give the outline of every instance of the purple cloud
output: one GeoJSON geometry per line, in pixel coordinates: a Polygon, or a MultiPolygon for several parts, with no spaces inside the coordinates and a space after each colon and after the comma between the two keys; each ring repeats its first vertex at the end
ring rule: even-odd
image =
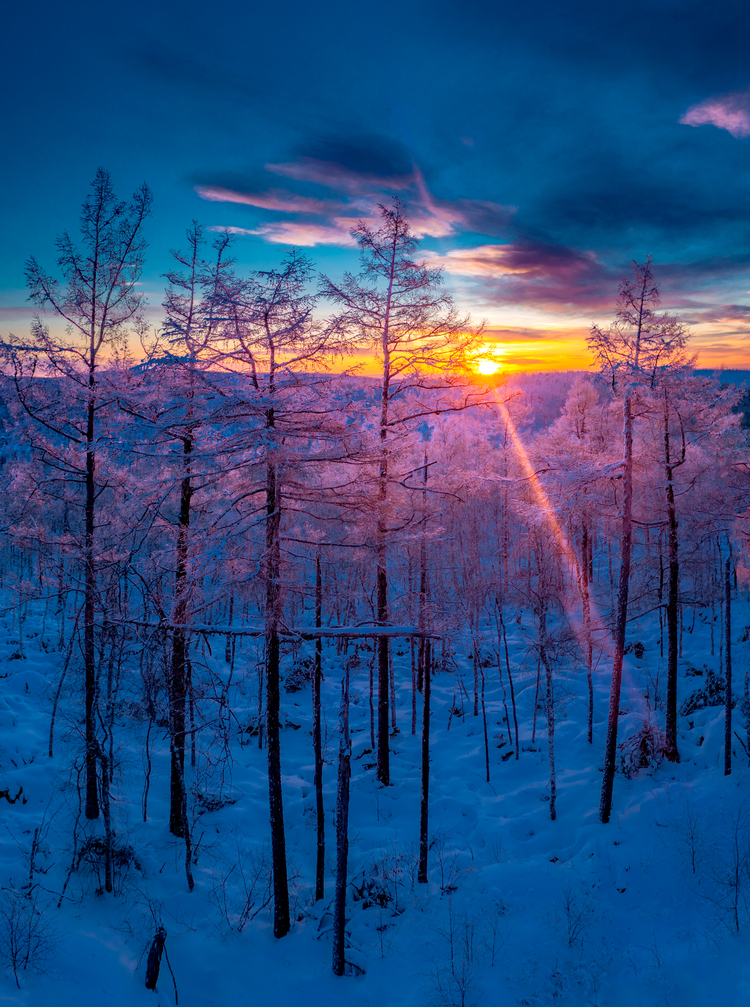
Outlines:
{"type": "Polygon", "coordinates": [[[688,109],[680,119],[680,123],[693,126],[712,125],[726,130],[736,138],[744,138],[750,135],[750,89],[706,99],[688,109]]]}
{"type": "Polygon", "coordinates": [[[399,192],[407,205],[412,232],[418,237],[446,238],[463,231],[497,235],[505,233],[516,208],[487,201],[462,199],[454,201],[440,200],[432,195],[419,168],[413,164],[406,171],[404,151],[371,150],[364,145],[345,146],[323,145],[322,157],[302,156],[293,161],[266,165],[266,170],[307,186],[313,185],[336,191],[338,198],[322,198],[274,188],[262,191],[245,190],[242,185],[200,184],[194,189],[203,200],[231,203],[295,216],[293,221],[270,221],[254,226],[233,226],[226,228],[234,233],[258,236],[269,242],[282,244],[351,246],[355,244],[349,232],[360,220],[377,227],[379,223],[378,203],[389,203],[395,191],[399,192]]]}
{"type": "Polygon", "coordinates": [[[434,254],[429,257],[431,264],[440,265],[449,273],[472,278],[484,297],[492,303],[521,303],[554,310],[568,307],[604,310],[613,307],[618,276],[600,262],[593,253],[583,253],[564,246],[522,239],[505,244],[488,244],[472,248],[453,250],[441,256],[434,254]]]}
{"type": "Polygon", "coordinates": [[[403,190],[409,187],[412,180],[409,174],[380,175],[354,169],[335,162],[319,160],[315,158],[303,157],[293,162],[273,164],[266,164],[266,170],[274,174],[304,182],[310,182],[330,188],[355,193],[370,192],[374,189],[403,190]]]}
{"type": "Polygon", "coordinates": [[[330,208],[330,203],[312,198],[302,196],[282,190],[271,190],[261,193],[246,192],[238,191],[220,186],[201,185],[195,187],[195,191],[202,199],[219,202],[227,202],[247,205],[259,208],[284,212],[302,212],[318,214],[327,212],[330,208]]]}

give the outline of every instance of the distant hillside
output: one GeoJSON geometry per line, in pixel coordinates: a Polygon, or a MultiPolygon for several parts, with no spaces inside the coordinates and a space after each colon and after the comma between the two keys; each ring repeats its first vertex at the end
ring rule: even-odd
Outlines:
{"type": "Polygon", "coordinates": [[[718,369],[696,369],[695,374],[701,376],[712,377],[716,377],[723,383],[727,384],[750,385],[750,370],[718,369]]]}

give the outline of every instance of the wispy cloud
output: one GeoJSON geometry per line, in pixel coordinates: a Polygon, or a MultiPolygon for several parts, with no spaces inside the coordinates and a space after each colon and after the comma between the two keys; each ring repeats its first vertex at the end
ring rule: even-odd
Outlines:
{"type": "Polygon", "coordinates": [[[292,160],[264,165],[267,172],[298,183],[301,192],[258,185],[244,187],[240,181],[206,180],[194,188],[197,194],[207,201],[229,203],[291,216],[295,219],[264,221],[254,226],[233,226],[233,233],[252,235],[273,243],[285,244],[350,246],[355,244],[349,232],[360,220],[377,227],[379,222],[378,203],[388,204],[396,193],[406,202],[412,231],[417,237],[448,238],[462,232],[504,236],[516,209],[489,201],[463,199],[448,201],[433,196],[419,167],[414,164],[405,148],[381,136],[323,137],[312,143],[292,160]],[[314,188],[328,190],[321,197],[314,188]]]}
{"type": "Polygon", "coordinates": [[[270,163],[265,166],[268,172],[298,181],[314,183],[332,189],[358,193],[380,189],[403,190],[409,187],[412,181],[411,176],[403,174],[380,175],[366,171],[359,171],[337,163],[308,157],[303,157],[296,161],[276,164],[270,163]]]}
{"type": "Polygon", "coordinates": [[[744,138],[750,135],[750,89],[713,97],[710,97],[688,109],[680,119],[680,123],[693,126],[712,125],[725,130],[737,138],[744,138]]]}
{"type": "Polygon", "coordinates": [[[323,201],[280,190],[271,190],[261,193],[237,191],[220,186],[206,186],[200,185],[195,187],[195,191],[202,199],[219,202],[227,202],[247,205],[263,209],[285,212],[300,212],[318,214],[328,212],[330,204],[323,201]]]}
{"type": "Polygon", "coordinates": [[[310,221],[280,221],[261,224],[256,228],[245,228],[234,226],[211,226],[209,230],[229,233],[238,235],[259,237],[272,244],[281,244],[299,247],[312,247],[317,245],[354,247],[356,243],[350,232],[357,222],[355,218],[338,218],[327,224],[310,221]]]}
{"type": "Polygon", "coordinates": [[[523,239],[503,244],[488,244],[470,248],[453,250],[445,254],[429,256],[431,262],[444,268],[447,273],[472,278],[484,298],[491,303],[517,303],[558,310],[566,306],[599,310],[612,304],[617,277],[591,253],[583,253],[568,247],[523,239]]]}

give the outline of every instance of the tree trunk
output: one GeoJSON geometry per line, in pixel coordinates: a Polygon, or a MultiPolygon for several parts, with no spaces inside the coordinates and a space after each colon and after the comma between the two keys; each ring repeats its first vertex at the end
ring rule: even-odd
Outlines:
{"type": "MultiPolygon", "coordinates": [[[[315,901],[324,898],[325,848],[325,829],[323,795],[323,767],[321,725],[322,640],[319,636],[316,641],[313,686],[313,740],[315,765],[314,774],[314,785],[316,801],[317,851],[316,860],[315,901]]],[[[320,553],[317,554],[316,563],[315,625],[317,629],[322,627],[322,583],[320,553]]]]}
{"type": "MultiPolygon", "coordinates": [[[[394,274],[392,270],[389,282],[388,304],[382,335],[383,363],[383,374],[381,390],[380,453],[378,480],[378,519],[376,553],[376,589],[377,623],[381,626],[387,626],[389,618],[387,564],[388,441],[388,409],[390,389],[389,318],[391,292],[394,274]]],[[[377,641],[378,663],[378,709],[376,771],[377,780],[385,786],[390,785],[389,738],[389,638],[381,635],[377,641]]]]}
{"type": "MultiPolygon", "coordinates": [[[[377,780],[385,786],[390,785],[389,742],[389,637],[380,635],[377,640],[378,666],[377,744],[377,780]]],[[[385,545],[384,541],[378,547],[377,590],[377,621],[380,626],[386,626],[388,622],[388,607],[385,545]]]]}
{"type": "Polygon", "coordinates": [[[86,787],[85,810],[86,818],[91,820],[99,818],[97,768],[98,747],[96,735],[95,712],[96,689],[97,685],[95,646],[95,608],[96,578],[94,554],[94,522],[96,495],[95,480],[95,449],[94,445],[95,425],[95,373],[92,365],[89,371],[89,398],[87,414],[85,528],[84,553],[85,578],[84,595],[84,658],[85,680],[85,783],[86,787]]]}
{"type": "Polygon", "coordinates": [[[177,542],[177,565],[175,581],[175,601],[173,619],[174,623],[171,670],[169,682],[169,704],[171,741],[170,772],[170,798],[169,829],[172,834],[185,839],[187,831],[187,818],[185,774],[186,709],[187,687],[187,637],[185,629],[187,618],[187,570],[192,491],[191,479],[192,439],[188,434],[183,440],[183,457],[184,473],[181,485],[179,520],[177,542]]]}
{"type": "Polygon", "coordinates": [[[540,660],[545,672],[545,708],[547,724],[550,792],[549,812],[551,821],[556,819],[556,776],[554,742],[555,731],[554,688],[552,668],[547,649],[546,618],[546,613],[543,609],[539,616],[539,650],[540,660]]]}
{"type": "Polygon", "coordinates": [[[347,670],[342,681],[340,719],[339,729],[340,735],[336,809],[336,836],[337,856],[333,924],[333,950],[332,963],[334,975],[341,976],[345,972],[345,924],[348,857],[348,824],[349,794],[351,770],[351,743],[349,733],[349,671],[347,670]]]}
{"type": "Polygon", "coordinates": [[[586,658],[588,697],[587,724],[587,740],[589,744],[593,744],[593,689],[592,670],[593,658],[590,597],[590,562],[589,553],[591,548],[588,528],[584,522],[582,529],[582,549],[581,584],[583,608],[584,632],[586,643],[586,658]]]}
{"type": "Polygon", "coordinates": [[[725,575],[724,579],[725,597],[725,735],[724,775],[730,775],[732,767],[732,676],[731,648],[731,546],[725,562],[725,575]]]}
{"type": "Polygon", "coordinates": [[[678,660],[678,607],[679,583],[678,533],[673,480],[673,468],[670,449],[669,412],[667,392],[665,387],[664,394],[664,435],[668,541],[668,589],[667,612],[667,685],[665,757],[672,762],[679,762],[680,758],[677,743],[677,682],[678,660]]]}
{"type": "Polygon", "coordinates": [[[613,662],[602,790],[599,814],[600,820],[607,824],[610,819],[614,778],[616,766],[617,733],[622,672],[625,643],[632,544],[633,447],[633,426],[631,393],[627,392],[624,403],[624,445],[625,451],[623,481],[624,486],[621,534],[621,563],[617,599],[613,662]]]}
{"type": "Polygon", "coordinates": [[[423,703],[421,785],[420,826],[418,883],[427,883],[428,847],[429,774],[430,768],[430,754],[429,749],[430,727],[431,660],[431,641],[425,640],[424,652],[425,656],[423,674],[423,703]]]}
{"type": "MultiPolygon", "coordinates": [[[[266,510],[266,734],[274,907],[273,931],[277,939],[285,936],[290,930],[289,900],[284,825],[280,752],[280,645],[278,627],[279,623],[280,585],[280,497],[275,464],[270,460],[267,464],[266,510]]],[[[272,416],[268,426],[273,426],[272,416]]]]}
{"type": "Polygon", "coordinates": [[[409,640],[410,644],[411,676],[412,688],[412,703],[411,734],[416,736],[417,712],[417,677],[415,656],[414,637],[409,640]]]}
{"type": "Polygon", "coordinates": [[[148,954],[146,972],[145,984],[147,989],[155,991],[159,975],[161,960],[167,933],[163,926],[161,926],[154,937],[148,954]]]}
{"type": "MultiPolygon", "coordinates": [[[[509,655],[506,629],[503,616],[502,605],[498,602],[498,611],[502,636],[507,675],[508,679],[511,698],[511,705],[513,714],[514,724],[515,760],[518,761],[520,757],[519,730],[514,686],[509,659],[509,655]]],[[[509,733],[510,735],[510,726],[508,723],[509,733]]],[[[507,721],[507,710],[506,712],[506,723],[507,721]]]]}
{"type": "Polygon", "coordinates": [[[485,700],[485,673],[483,668],[481,674],[481,702],[485,755],[485,762],[486,782],[490,783],[490,763],[489,752],[488,729],[485,700]]]}

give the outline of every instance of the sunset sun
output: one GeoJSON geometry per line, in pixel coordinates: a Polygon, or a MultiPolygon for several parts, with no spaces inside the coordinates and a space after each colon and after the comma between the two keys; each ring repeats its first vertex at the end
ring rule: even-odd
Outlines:
{"type": "Polygon", "coordinates": [[[489,376],[497,374],[503,368],[503,363],[502,359],[505,355],[505,351],[496,344],[486,342],[482,344],[472,353],[470,365],[473,371],[478,374],[485,376],[489,376]]]}

